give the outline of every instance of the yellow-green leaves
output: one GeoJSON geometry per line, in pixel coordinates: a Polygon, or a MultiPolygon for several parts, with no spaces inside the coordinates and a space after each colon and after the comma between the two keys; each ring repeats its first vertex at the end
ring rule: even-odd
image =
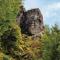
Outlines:
{"type": "Polygon", "coordinates": [[[22,0],[0,0],[0,19],[9,20],[15,20],[16,18],[17,13],[20,5],[21,5],[22,0]]]}

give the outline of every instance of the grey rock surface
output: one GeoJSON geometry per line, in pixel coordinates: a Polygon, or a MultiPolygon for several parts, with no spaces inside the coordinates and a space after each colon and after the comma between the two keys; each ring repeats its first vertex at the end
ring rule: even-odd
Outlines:
{"type": "Polygon", "coordinates": [[[22,33],[28,35],[29,36],[33,36],[40,35],[40,33],[44,30],[43,17],[40,10],[38,9],[40,8],[35,8],[37,9],[33,9],[26,11],[24,9],[20,10],[20,11],[17,16],[17,19],[16,20],[18,25],[20,26],[21,30],[22,33]]]}

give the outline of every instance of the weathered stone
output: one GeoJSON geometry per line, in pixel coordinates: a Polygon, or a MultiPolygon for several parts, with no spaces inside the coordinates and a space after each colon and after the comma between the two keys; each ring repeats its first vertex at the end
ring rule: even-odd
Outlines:
{"type": "Polygon", "coordinates": [[[40,34],[44,29],[43,21],[43,17],[39,9],[40,8],[35,8],[37,9],[33,9],[26,11],[24,9],[20,10],[20,13],[18,13],[17,18],[17,22],[18,24],[21,28],[21,32],[27,35],[34,36],[39,36],[40,34]]]}

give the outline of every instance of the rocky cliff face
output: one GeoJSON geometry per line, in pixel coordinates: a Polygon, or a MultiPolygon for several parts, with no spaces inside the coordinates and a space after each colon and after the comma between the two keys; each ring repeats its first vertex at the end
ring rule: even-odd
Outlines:
{"type": "Polygon", "coordinates": [[[20,11],[17,16],[17,22],[21,29],[21,31],[22,33],[27,35],[30,36],[40,36],[40,35],[44,29],[43,18],[43,17],[40,10],[38,9],[40,8],[35,8],[37,9],[33,9],[26,11],[24,9],[20,10],[20,11]]]}

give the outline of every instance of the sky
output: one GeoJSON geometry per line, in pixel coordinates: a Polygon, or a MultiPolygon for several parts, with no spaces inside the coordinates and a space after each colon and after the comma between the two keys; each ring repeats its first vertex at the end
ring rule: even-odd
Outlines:
{"type": "Polygon", "coordinates": [[[43,16],[44,24],[46,24],[50,26],[54,26],[52,25],[57,24],[60,26],[60,0],[25,0],[24,2],[24,6],[26,9],[27,10],[35,8],[39,8],[41,11],[43,16]]]}

